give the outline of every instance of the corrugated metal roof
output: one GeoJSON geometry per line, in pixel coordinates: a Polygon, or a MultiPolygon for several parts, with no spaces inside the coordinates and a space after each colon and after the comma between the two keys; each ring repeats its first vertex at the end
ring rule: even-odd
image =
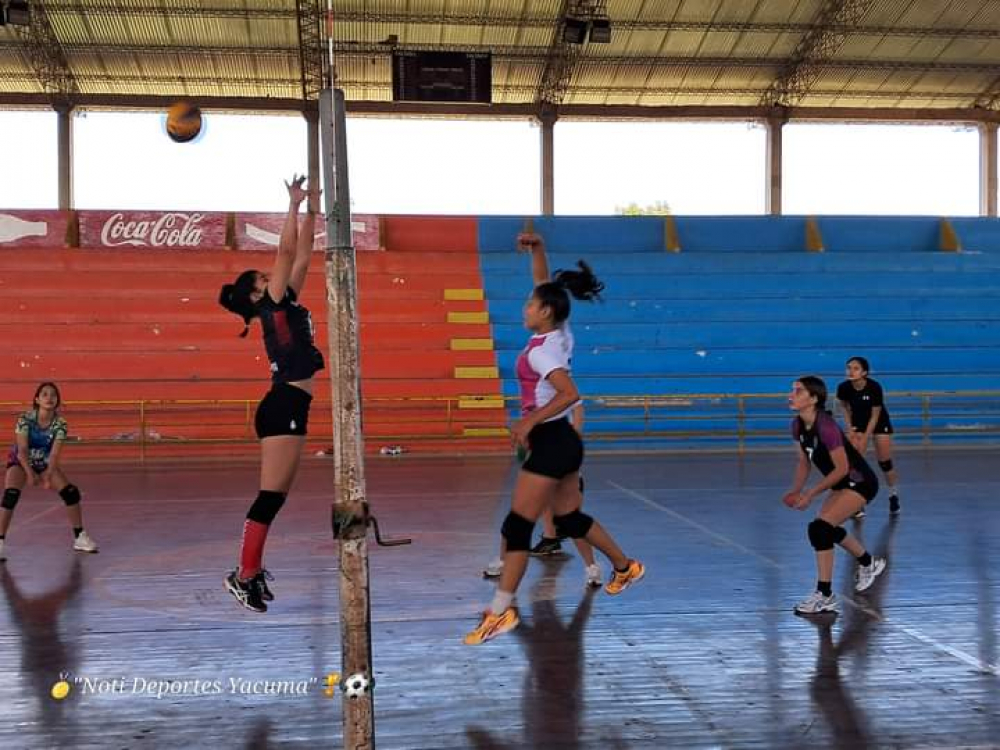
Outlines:
{"type": "MultiPolygon", "coordinates": [[[[760,103],[769,87],[807,106],[967,107],[1000,94],[1000,10],[998,0],[850,0],[842,5],[865,10],[855,19],[845,10],[828,29],[817,28],[826,0],[606,0],[613,31],[611,44],[587,44],[578,49],[561,102],[569,104],[668,104],[751,105],[760,103]],[[815,44],[802,46],[809,33],[815,44]]],[[[150,96],[172,95],[293,99],[301,96],[295,0],[48,0],[42,4],[80,92],[150,96]]],[[[494,52],[493,99],[496,103],[529,103],[539,100],[543,72],[552,53],[561,0],[337,0],[330,34],[337,48],[338,79],[350,101],[390,101],[392,49],[474,49],[494,52]]],[[[0,30],[0,95],[44,90],[23,49],[24,38],[5,27],[0,30]]]]}

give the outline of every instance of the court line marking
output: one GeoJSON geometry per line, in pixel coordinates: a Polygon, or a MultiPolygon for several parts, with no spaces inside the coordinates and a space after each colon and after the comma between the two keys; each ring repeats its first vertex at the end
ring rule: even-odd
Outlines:
{"type": "MultiPolygon", "coordinates": [[[[849,596],[841,595],[842,599],[851,606],[858,610],[922,643],[950,656],[974,668],[981,673],[1000,677],[1000,667],[983,661],[961,650],[943,643],[912,627],[895,623],[880,613],[861,604],[849,596]]],[[[789,570],[788,566],[783,565],[772,559],[742,545],[726,536],[712,530],[674,510],[665,506],[638,492],[625,487],[615,482],[608,481],[609,485],[621,492],[702,532],[725,545],[749,555],[779,570],[789,570]]]]}
{"type": "Polygon", "coordinates": [[[64,506],[52,504],[52,506],[31,516],[24,520],[18,522],[17,526],[20,528],[25,526],[59,509],[64,506]]]}

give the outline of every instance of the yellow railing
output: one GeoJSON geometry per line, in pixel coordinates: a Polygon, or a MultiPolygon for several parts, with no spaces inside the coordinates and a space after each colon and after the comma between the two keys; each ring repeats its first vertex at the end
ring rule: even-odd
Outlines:
{"type": "MultiPolygon", "coordinates": [[[[671,394],[587,396],[585,402],[587,442],[616,442],[633,447],[642,444],[658,448],[689,446],[720,446],[741,451],[754,446],[786,440],[790,418],[784,394],[671,394]]],[[[254,444],[255,440],[253,420],[257,399],[207,400],[136,400],[68,401],[63,408],[75,443],[90,446],[118,446],[136,450],[142,459],[152,447],[254,444]]],[[[488,434],[506,426],[516,407],[516,397],[504,397],[504,408],[469,408],[470,397],[409,396],[364,398],[364,428],[368,445],[375,447],[388,444],[432,444],[488,434]]],[[[887,399],[899,439],[928,445],[957,439],[1000,440],[1000,390],[891,392],[887,399]]],[[[316,400],[310,414],[310,440],[325,447],[332,444],[332,418],[329,401],[316,400]]],[[[15,415],[26,407],[22,402],[4,401],[0,405],[10,416],[12,427],[15,415]]]]}

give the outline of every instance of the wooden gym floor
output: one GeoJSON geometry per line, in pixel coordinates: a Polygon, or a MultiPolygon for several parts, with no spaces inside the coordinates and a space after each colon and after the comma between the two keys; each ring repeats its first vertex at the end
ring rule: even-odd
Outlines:
{"type": "MultiPolygon", "coordinates": [[[[478,648],[460,643],[493,591],[478,573],[495,551],[499,524],[507,510],[512,470],[508,459],[372,459],[368,463],[369,498],[386,534],[412,536],[411,547],[371,549],[377,747],[591,750],[690,748],[1000,748],[1000,478],[997,451],[908,452],[898,456],[904,513],[890,521],[884,491],[863,521],[849,523],[873,552],[889,556],[888,573],[863,596],[850,591],[851,562],[839,552],[834,587],[844,599],[840,616],[812,622],[792,615],[791,608],[814,584],[813,556],[805,535],[809,517],[780,505],[794,466],[792,448],[785,455],[591,456],[586,465],[586,506],[648,568],[646,580],[618,598],[584,592],[580,560],[533,561],[521,592],[522,628],[478,648]]],[[[0,748],[340,748],[341,703],[323,695],[323,679],[340,665],[338,577],[329,527],[330,459],[307,457],[299,482],[272,530],[267,556],[277,598],[265,616],[244,611],[222,590],[222,576],[235,561],[242,518],[256,490],[256,465],[211,463],[129,466],[67,464],[70,475],[83,491],[86,526],[102,547],[99,555],[73,554],[61,503],[53,493],[29,489],[21,499],[8,539],[8,561],[0,566],[0,748]],[[63,701],[49,695],[64,672],[72,690],[63,701]],[[267,685],[281,695],[253,694],[267,685]]]]}

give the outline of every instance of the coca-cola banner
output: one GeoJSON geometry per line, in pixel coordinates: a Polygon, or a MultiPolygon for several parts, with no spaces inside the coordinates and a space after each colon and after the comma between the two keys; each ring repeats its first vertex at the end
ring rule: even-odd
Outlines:
{"type": "Polygon", "coordinates": [[[196,211],[79,211],[79,247],[98,248],[130,247],[143,248],[203,249],[226,247],[227,214],[196,211]]]}
{"type": "MultiPolygon", "coordinates": [[[[278,244],[285,214],[279,213],[237,213],[235,221],[235,234],[234,241],[237,249],[246,250],[274,250],[278,244]]],[[[379,250],[378,216],[363,214],[354,214],[352,218],[352,233],[355,249],[359,251],[379,250]]],[[[314,250],[323,250],[326,244],[325,224],[322,217],[317,217],[314,250]]]]}
{"type": "Polygon", "coordinates": [[[68,212],[37,210],[8,210],[0,209],[0,247],[61,247],[65,245],[69,216],[68,212]]]}

